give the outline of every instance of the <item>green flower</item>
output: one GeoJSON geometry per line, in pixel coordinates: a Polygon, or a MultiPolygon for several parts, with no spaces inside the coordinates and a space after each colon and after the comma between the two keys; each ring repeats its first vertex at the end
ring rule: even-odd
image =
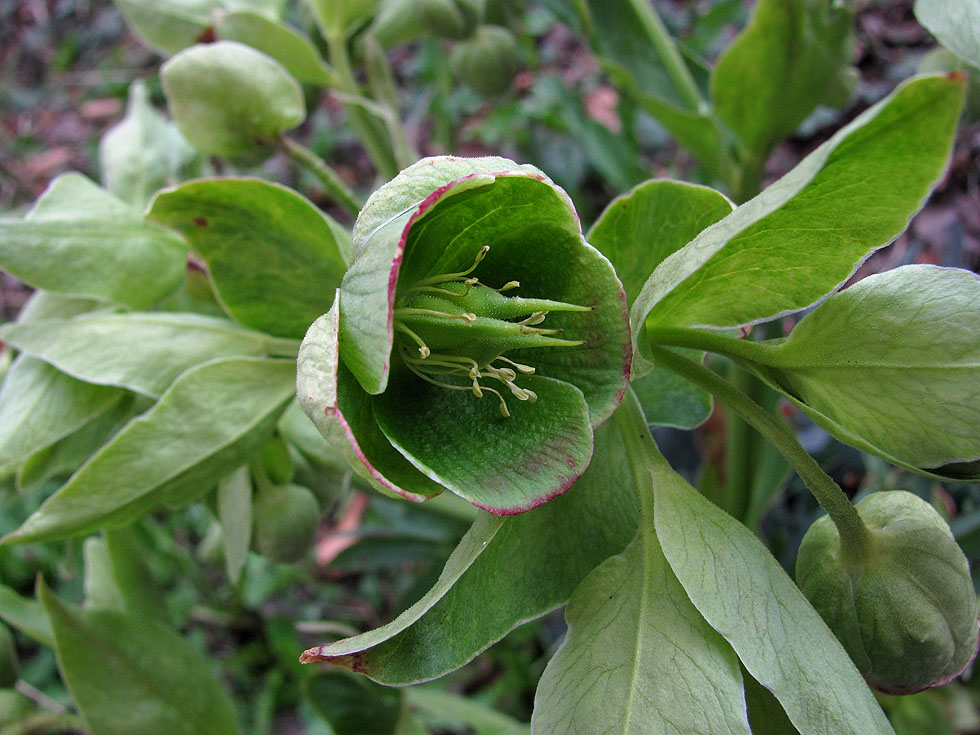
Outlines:
{"type": "Polygon", "coordinates": [[[943,519],[928,503],[906,491],[874,493],[857,504],[857,511],[871,534],[866,548],[852,554],[844,554],[836,528],[827,516],[816,521],[803,538],[796,566],[798,584],[849,653],[855,664],[871,685],[890,694],[907,694],[944,683],[960,674],[975,659],[978,643],[977,600],[966,559],[943,519]]]}
{"type": "Polygon", "coordinates": [[[494,514],[513,514],[529,510],[566,491],[585,470],[592,455],[592,429],[612,414],[626,389],[630,361],[628,318],[624,292],[610,263],[584,240],[577,215],[567,195],[537,169],[500,158],[437,157],[415,163],[372,195],[357,219],[353,233],[352,260],[331,311],[311,325],[299,354],[298,394],[301,404],[324,436],[347,457],[356,470],[375,487],[419,502],[448,489],[494,514]]]}

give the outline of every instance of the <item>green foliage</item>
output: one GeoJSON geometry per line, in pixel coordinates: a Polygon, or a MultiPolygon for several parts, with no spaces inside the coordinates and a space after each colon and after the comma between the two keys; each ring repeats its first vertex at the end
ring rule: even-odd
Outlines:
{"type": "MultiPolygon", "coordinates": [[[[943,518],[921,500],[878,493],[855,506],[796,436],[804,415],[839,441],[936,480],[977,478],[977,276],[957,269],[912,264],[842,287],[871,253],[897,238],[943,177],[961,118],[967,75],[960,70],[904,80],[766,188],[762,179],[794,153],[785,138],[829,120],[852,92],[852,10],[832,0],[757,1],[744,28],[722,49],[742,4],[719,1],[679,42],[648,0],[525,3],[508,0],[308,0],[297,8],[278,0],[117,0],[134,33],[169,58],[159,74],[173,121],[155,108],[156,81],[132,85],[125,115],[98,146],[104,189],[75,173],[58,177],[25,216],[0,217],[0,268],[38,289],[16,321],[0,326],[0,577],[0,685],[32,694],[32,703],[0,688],[0,727],[18,732],[274,733],[301,720],[306,732],[379,735],[699,732],[822,735],[910,732],[974,696],[963,685],[902,703],[874,696],[863,680],[904,692],[960,673],[976,647],[976,599],[967,565],[943,518]],[[558,17],[599,57],[577,88],[553,44],[536,42],[558,17]],[[784,570],[815,504],[777,499],[792,469],[828,513],[807,535],[797,570],[811,604],[784,570]],[[666,131],[698,161],[690,176],[724,188],[647,177],[686,166],[655,151],[666,131]],[[437,155],[471,141],[536,162],[437,155]],[[678,436],[648,426],[697,427],[699,453],[670,449],[678,436]],[[812,308],[795,326],[779,318],[812,308]],[[363,203],[373,174],[384,183],[363,203]],[[837,552],[862,548],[858,563],[837,552]]],[[[950,50],[924,66],[976,65],[976,28],[940,2],[917,4],[920,18],[950,50]]],[[[973,486],[934,500],[944,514],[977,507],[980,495],[973,486]]],[[[865,487],[894,486],[895,479],[871,464],[865,487]]]]}

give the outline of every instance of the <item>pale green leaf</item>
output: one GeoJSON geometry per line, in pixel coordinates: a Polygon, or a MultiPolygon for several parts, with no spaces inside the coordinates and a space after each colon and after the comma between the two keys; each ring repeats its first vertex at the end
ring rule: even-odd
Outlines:
{"type": "Polygon", "coordinates": [[[980,336],[977,317],[980,312],[980,278],[968,271],[915,264],[872,276],[828,299],[796,326],[788,338],[760,347],[760,374],[839,439],[909,468],[931,468],[943,475],[942,465],[980,460],[980,336]]]}
{"type": "Polygon", "coordinates": [[[99,143],[99,161],[102,181],[108,191],[137,208],[144,208],[155,191],[196,173],[201,157],[185,140],[175,125],[163,117],[150,102],[146,84],[141,79],[131,85],[126,113],[122,120],[107,131],[99,143]]]}
{"type": "Polygon", "coordinates": [[[237,356],[259,356],[273,352],[280,354],[287,345],[264,334],[240,328],[224,319],[193,314],[154,313],[87,314],[73,319],[29,321],[0,327],[0,338],[26,353],[49,363],[65,373],[88,383],[123,387],[151,397],[159,396],[184,370],[217,358],[237,356]]]}
{"type": "Polygon", "coordinates": [[[191,247],[206,263],[217,294],[227,312],[242,325],[280,336],[301,338],[312,322],[329,309],[346,268],[344,246],[337,241],[330,219],[306,199],[288,188],[256,179],[230,178],[195,181],[160,193],[153,201],[147,216],[151,220],[178,230],[186,237],[191,247]]]}
{"type": "Polygon", "coordinates": [[[85,534],[97,529],[122,527],[163,501],[187,501],[211,489],[219,479],[245,461],[271,435],[278,417],[295,390],[295,364],[291,361],[239,358],[231,358],[208,363],[184,373],[163,395],[154,407],[128,424],[14,532],[6,537],[6,541],[21,542],[59,539],[85,534]]]}
{"type": "Polygon", "coordinates": [[[138,212],[79,174],[65,174],[54,180],[31,211],[22,219],[0,219],[0,267],[33,286],[60,293],[111,302],[138,309],[154,303],[176,287],[183,276],[186,262],[186,249],[180,237],[157,225],[143,221],[138,212]]]}
{"type": "Polygon", "coordinates": [[[20,463],[31,455],[53,444],[111,408],[122,398],[122,391],[108,387],[93,385],[74,379],[42,361],[22,354],[11,365],[0,390],[0,466],[20,463]]]}
{"type": "MultiPolygon", "coordinates": [[[[640,339],[641,326],[737,326],[769,319],[804,308],[836,289],[873,250],[887,244],[906,227],[909,217],[919,209],[945,169],[962,101],[963,81],[946,77],[924,77],[907,82],[882,102],[862,114],[765,191],[698,235],[692,242],[660,263],[633,304],[632,319],[637,357],[644,340],[640,339]]],[[[651,367],[645,359],[634,361],[634,373],[641,374],[651,367]]]]}
{"type": "Polygon", "coordinates": [[[211,12],[222,5],[221,0],[113,0],[128,25],[141,40],[152,49],[166,55],[171,55],[184,48],[193,45],[204,33],[209,25],[211,12]]]}
{"type": "MultiPolygon", "coordinates": [[[[609,559],[593,571],[572,593],[565,615],[569,627],[564,642],[546,668],[536,692],[532,725],[534,732],[549,735],[640,735],[665,732],[689,735],[749,735],[742,681],[735,651],[705,621],[689,599],[665,560],[651,524],[647,523],[623,553],[609,559]]],[[[641,492],[652,494],[648,479],[638,479],[641,492]]]]}
{"type": "Polygon", "coordinates": [[[112,610],[82,610],[66,605],[55,597],[44,583],[38,584],[38,596],[51,620],[59,666],[67,686],[92,732],[102,735],[234,735],[240,731],[231,701],[211,672],[207,659],[172,629],[154,620],[112,610]]]}
{"type": "Polygon", "coordinates": [[[980,0],[916,0],[914,9],[917,19],[945,46],[959,57],[976,67],[980,67],[980,0]]]}
{"type": "Polygon", "coordinates": [[[853,54],[853,14],[846,4],[831,0],[757,0],[748,26],[727,48],[718,61],[712,74],[712,95],[715,112],[742,141],[757,164],[764,162],[773,146],[791,133],[820,104],[836,106],[845,104],[857,76],[850,65],[853,54]]]}
{"type": "Polygon", "coordinates": [[[279,62],[248,46],[231,41],[219,41],[186,49],[165,63],[161,69],[161,78],[172,116],[186,139],[197,149],[207,154],[225,156],[266,155],[258,148],[302,122],[306,114],[301,86],[279,62]]]}
{"type": "Polygon", "coordinates": [[[218,515],[221,525],[226,573],[233,584],[238,582],[247,557],[251,542],[253,516],[252,509],[252,484],[248,468],[242,466],[218,482],[217,499],[218,515]]]}
{"type": "Polygon", "coordinates": [[[322,86],[330,85],[333,77],[332,72],[324,63],[310,39],[284,23],[270,18],[257,12],[243,10],[238,12],[220,13],[216,18],[215,29],[219,38],[245,44],[266,54],[280,63],[294,77],[300,82],[322,86]]]}
{"type": "Polygon", "coordinates": [[[847,732],[888,735],[894,734],[872,693],[835,637],[779,564],[751,532],[697,492],[669,467],[656,450],[650,452],[655,494],[655,526],[665,557],[688,596],[710,625],[732,645],[744,666],[756,680],[772,691],[801,735],[836,735],[847,732]]]}

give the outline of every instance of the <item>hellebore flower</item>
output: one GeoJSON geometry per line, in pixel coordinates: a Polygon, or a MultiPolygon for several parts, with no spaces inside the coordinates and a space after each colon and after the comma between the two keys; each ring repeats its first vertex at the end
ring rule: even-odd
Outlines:
{"type": "Polygon", "coordinates": [[[300,404],[324,435],[375,488],[420,502],[448,489],[496,515],[527,511],[566,491],[585,470],[592,455],[592,429],[611,415],[624,395],[631,352],[624,292],[608,260],[584,240],[577,215],[567,195],[537,169],[500,158],[435,157],[416,162],[371,196],[354,225],[351,262],[330,312],[312,324],[300,349],[297,388],[300,404]]]}
{"type": "Polygon", "coordinates": [[[855,505],[870,534],[866,548],[846,554],[836,528],[827,515],[817,520],[806,533],[800,548],[796,568],[798,585],[840,641],[870,685],[890,694],[908,694],[945,683],[960,674],[974,660],[978,645],[977,600],[967,560],[946,523],[931,505],[907,491],[876,492],[855,505]]]}

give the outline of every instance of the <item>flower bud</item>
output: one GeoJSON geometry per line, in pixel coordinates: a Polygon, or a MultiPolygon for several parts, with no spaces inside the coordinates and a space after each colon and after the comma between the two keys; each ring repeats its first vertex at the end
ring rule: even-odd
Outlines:
{"type": "Polygon", "coordinates": [[[839,533],[829,517],[819,518],[806,533],[800,548],[796,569],[798,585],[843,645],[870,685],[889,694],[908,694],[944,683],[960,674],[973,661],[978,645],[977,601],[966,558],[942,518],[928,503],[906,491],[874,493],[857,504],[857,511],[870,533],[866,543],[855,549],[842,546],[839,533]]]}
{"type": "Polygon", "coordinates": [[[454,49],[451,59],[451,65],[456,76],[484,97],[491,97],[501,94],[509,88],[517,72],[519,56],[517,42],[513,34],[505,28],[497,26],[481,26],[473,37],[461,43],[454,49]]]}
{"type": "Polygon", "coordinates": [[[320,518],[319,506],[312,492],[303,486],[291,484],[280,486],[272,486],[259,490],[253,509],[254,523],[254,545],[257,552],[271,560],[286,563],[295,562],[302,558],[313,545],[320,518]]]}
{"type": "Polygon", "coordinates": [[[421,0],[415,8],[417,14],[423,26],[433,33],[444,38],[460,40],[470,36],[480,21],[482,13],[482,4],[476,0],[421,0]]]}

